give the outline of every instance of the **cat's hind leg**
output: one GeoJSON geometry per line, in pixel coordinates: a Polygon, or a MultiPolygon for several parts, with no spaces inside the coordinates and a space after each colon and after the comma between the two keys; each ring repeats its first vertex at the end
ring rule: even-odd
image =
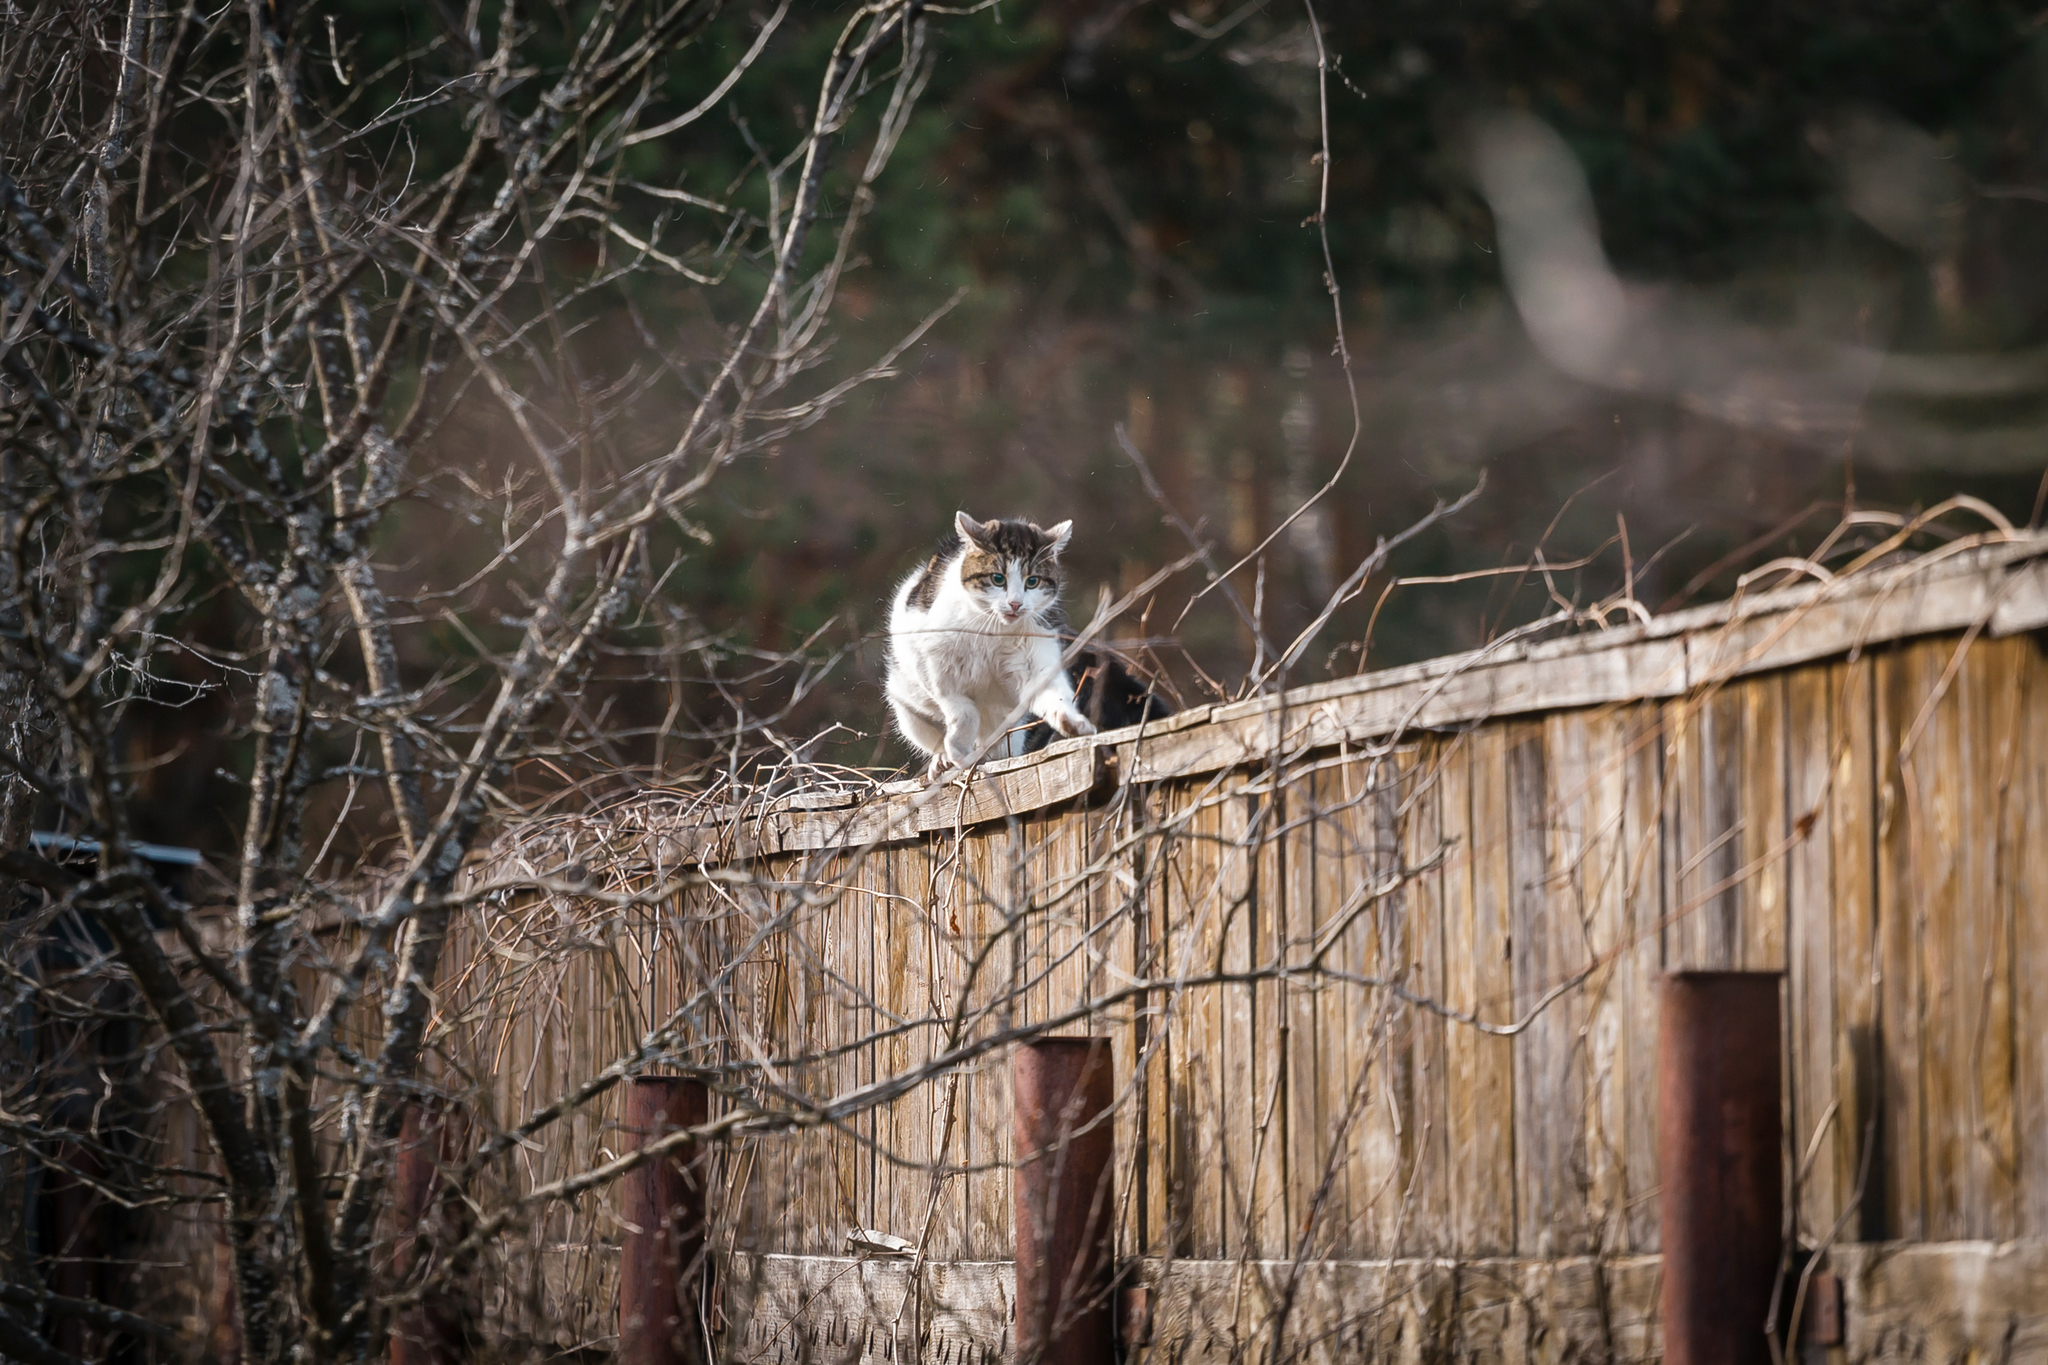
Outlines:
{"type": "Polygon", "coordinates": [[[906,740],[928,757],[935,768],[941,763],[945,745],[946,723],[942,716],[933,715],[914,702],[892,691],[888,699],[899,730],[906,740]]]}

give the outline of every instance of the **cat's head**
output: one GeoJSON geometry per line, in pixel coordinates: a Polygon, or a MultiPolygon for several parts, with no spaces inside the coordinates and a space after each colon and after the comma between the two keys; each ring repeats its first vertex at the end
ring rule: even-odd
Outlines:
{"type": "Polygon", "coordinates": [[[1071,537],[1072,521],[1063,521],[1046,530],[1022,519],[977,521],[964,512],[956,512],[955,525],[964,547],[959,570],[961,581],[971,599],[1006,625],[1039,615],[1056,604],[1059,591],[1058,555],[1071,537]]]}

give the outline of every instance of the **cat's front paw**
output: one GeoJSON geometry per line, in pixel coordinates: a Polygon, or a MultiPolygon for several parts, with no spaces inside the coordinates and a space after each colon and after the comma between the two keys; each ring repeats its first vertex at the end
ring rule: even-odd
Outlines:
{"type": "Polygon", "coordinates": [[[1081,737],[1096,734],[1097,727],[1077,711],[1055,712],[1048,720],[1050,724],[1065,737],[1081,737]]]}

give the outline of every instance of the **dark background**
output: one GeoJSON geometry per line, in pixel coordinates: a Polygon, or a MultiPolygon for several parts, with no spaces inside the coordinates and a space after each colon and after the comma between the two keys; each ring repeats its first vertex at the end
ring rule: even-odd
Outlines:
{"type": "MultiPolygon", "coordinates": [[[[1849,507],[1909,511],[1963,491],[2026,523],[2048,464],[2048,271],[2041,246],[2048,219],[2048,13],[2021,6],[1918,3],[1326,3],[1318,9],[1331,62],[1320,93],[1306,6],[1181,0],[1009,3],[940,25],[933,83],[886,177],[842,300],[828,374],[865,362],[961,287],[967,295],[885,383],[715,485],[662,588],[718,639],[725,669],[806,642],[850,651],[782,724],[793,735],[840,723],[829,757],[890,767],[909,756],[883,729],[880,631],[894,584],[948,527],[954,510],[1076,522],[1067,583],[1075,617],[1186,549],[1115,445],[1118,422],[1149,456],[1172,503],[1234,560],[1337,468],[1354,431],[1316,225],[1324,92],[1331,150],[1326,230],[1363,419],[1352,463],[1327,501],[1265,554],[1262,610],[1272,636],[1285,641],[1376,542],[1486,476],[1480,501],[1397,554],[1394,574],[1443,575],[1531,559],[1584,567],[1394,591],[1365,632],[1390,575],[1377,575],[1319,636],[1290,683],[1465,649],[1554,605],[1611,593],[1628,573],[1651,610],[1728,594],[1742,568],[1817,544],[1849,507]],[[1771,356],[1847,347],[1945,363],[1934,380],[1871,388],[1844,424],[1702,402],[1679,380],[1612,384],[1567,376],[1532,343],[1504,283],[1495,220],[1473,177],[1473,128],[1500,110],[1526,111],[1561,134],[1587,179],[1607,259],[1643,304],[1729,341],[1734,369],[1783,379],[1771,356]]],[[[846,7],[808,4],[795,11],[723,116],[636,152],[644,182],[728,194],[755,146],[789,146],[846,7]]],[[[1184,699],[1236,692],[1252,657],[1248,634],[1215,595],[1179,617],[1199,578],[1186,574],[1116,634],[1145,640],[1184,699]]],[[[622,687],[617,761],[643,780],[668,778],[704,749],[724,707],[773,705],[788,676],[771,670],[725,694],[622,687]]],[[[590,374],[624,373],[657,337],[713,336],[722,304],[685,282],[647,275],[593,309],[577,341],[590,374]]],[[[196,715],[167,720],[195,760],[160,770],[162,839],[218,843],[196,715]]],[[[393,0],[337,7],[339,38],[363,72],[432,34],[433,12],[393,0]]],[[[445,502],[424,495],[383,549],[422,584],[456,576],[473,547],[449,530],[445,502]]],[[[489,486],[507,441],[482,407],[439,435],[432,462],[489,486]]],[[[692,102],[757,29],[766,7],[731,6],[670,94],[692,102]]],[[[632,439],[664,445],[681,397],[632,439]]],[[[566,241],[555,267],[573,276],[592,248],[566,241]]],[[[458,140],[421,127],[423,165],[458,140]]],[[[169,732],[138,737],[138,753],[163,753],[169,732]]],[[[1233,582],[1250,603],[1260,572],[1248,566],[1233,582]]],[[[635,208],[652,224],[674,208],[648,199],[635,208]]]]}
{"type": "MultiPolygon", "coordinates": [[[[1543,538],[1559,561],[1594,549],[1626,515],[1636,562],[1683,534],[1638,591],[1661,608],[1725,553],[1826,502],[1743,565],[1823,535],[1850,487],[1859,505],[1903,509],[1969,490],[2026,521],[2048,452],[2037,438],[1991,469],[1951,451],[1940,429],[2042,428],[2041,393],[1870,410],[1868,425],[1912,424],[1919,439],[1858,463],[1859,441],[1729,424],[1655,395],[1591,391],[1543,365],[1504,298],[1489,209],[1473,186],[1462,134],[1475,111],[1519,106],[1557,127],[1587,169],[1606,250],[1625,279],[1699,294],[1756,326],[1827,332],[1824,310],[1848,314],[1842,339],[1904,352],[2023,352],[2043,342],[2047,36],[2034,12],[1997,6],[1684,4],[1385,4],[1326,7],[1332,148],[1328,230],[1367,421],[1353,464],[1325,506],[1323,563],[1295,536],[1269,554],[1266,608],[1284,633],[1375,543],[1487,471],[1481,503],[1401,556],[1401,573],[1442,573],[1523,558],[1543,538]],[[1873,114],[1925,131],[1968,177],[1937,260],[1885,236],[1845,205],[1827,137],[1842,120],[1873,114]]],[[[682,591],[765,644],[790,643],[836,614],[864,631],[879,626],[890,589],[953,511],[1077,520],[1070,604],[1084,615],[1098,582],[1127,585],[1182,548],[1115,448],[1111,426],[1127,422],[1181,509],[1229,551],[1247,550],[1338,463],[1352,430],[1314,227],[1318,91],[1304,9],[1275,0],[1210,42],[1187,30],[1236,16],[1223,4],[1005,4],[998,22],[954,22],[925,107],[884,183],[867,265],[847,290],[844,353],[865,356],[957,285],[972,292],[893,383],[731,482],[705,520],[717,538],[682,591]]],[[[1485,592],[1397,594],[1375,630],[1374,665],[1476,645],[1514,607],[1485,592]]],[[[1180,632],[1218,680],[1235,682],[1247,659],[1227,613],[1202,610],[1180,632]]],[[[873,650],[846,714],[873,724],[873,650]]],[[[1345,615],[1326,634],[1330,645],[1360,637],[1362,616],[1345,615]]],[[[1154,628],[1186,599],[1164,592],[1154,628]]],[[[1695,591],[1727,592],[1733,567],[1695,591]]]]}

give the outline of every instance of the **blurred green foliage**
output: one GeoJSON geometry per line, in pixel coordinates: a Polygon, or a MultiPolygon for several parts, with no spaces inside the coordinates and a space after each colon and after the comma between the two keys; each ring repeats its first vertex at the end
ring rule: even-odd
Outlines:
{"type": "MultiPolygon", "coordinates": [[[[1975,179],[1994,184],[2040,169],[2042,28],[2023,5],[1832,1],[1795,6],[1754,3],[1429,3],[1323,6],[1329,56],[1331,247],[1346,287],[1379,289],[1396,316],[1422,316],[1452,292],[1493,283],[1487,212],[1466,178],[1458,143],[1462,118],[1486,106],[1525,106],[1559,127],[1588,168],[1609,250],[1622,267],[1657,276],[1720,279],[1787,244],[1843,230],[1811,129],[1847,106],[1874,105],[1946,134],[1975,179]]],[[[1009,3],[972,18],[937,20],[933,83],[883,183],[868,238],[875,272],[892,287],[937,296],[957,285],[1029,291],[1038,307],[1114,315],[1158,300],[1086,166],[1090,154],[1155,250],[1209,292],[1285,309],[1320,306],[1321,249],[1302,221],[1316,207],[1318,131],[1314,51],[1299,5],[1219,3],[1009,3]]],[[[849,5],[801,4],[756,69],[710,118],[629,154],[631,175],[723,200],[758,152],[786,153],[849,5]]],[[[426,43],[456,43],[438,9],[404,0],[341,0],[331,7],[359,108],[393,108],[419,93],[432,65],[407,58],[426,43]]],[[[656,109],[692,106],[749,44],[768,7],[730,4],[661,76],[656,109]]],[[[428,113],[395,121],[391,133],[430,175],[460,152],[457,120],[428,113]]],[[[586,15],[575,5],[517,11],[564,58],[586,15]]],[[[541,64],[511,102],[522,113],[552,74],[541,64]]],[[[487,48],[503,11],[490,5],[480,26],[487,48]]]]}
{"type": "MultiPolygon", "coordinates": [[[[891,589],[963,506],[981,515],[1075,516],[1073,611],[1087,615],[1098,583],[1126,586],[1185,549],[1112,442],[1119,422],[1146,448],[1175,507],[1234,559],[1337,467],[1353,434],[1316,222],[1327,102],[1327,244],[1367,412],[1353,460],[1308,538],[1283,537],[1234,583],[1284,640],[1374,543],[1487,471],[1491,491],[1474,511],[1405,550],[1398,571],[1443,574],[1525,558],[1539,542],[1554,562],[1606,547],[1597,563],[1552,585],[1583,599],[1632,580],[1652,607],[1726,591],[1741,565],[1817,541],[1851,489],[1861,504],[1908,506],[1968,490],[2026,521],[2043,464],[1948,469],[1935,442],[1915,464],[1858,465],[1853,442],[1825,444],[1732,427],[1655,395],[1596,396],[1565,415],[1453,432],[1463,414],[1541,402],[1562,376],[1488,397],[1520,335],[1503,294],[1492,216],[1473,184],[1467,141],[1473,116],[1501,107],[1530,110],[1561,132],[1587,173],[1607,254],[1628,279],[1689,290],[1742,318],[1773,326],[1833,308],[1864,345],[1903,351],[2018,351],[2048,338],[2048,30],[2026,6],[1934,0],[1625,0],[1386,0],[1367,6],[1316,0],[1329,64],[1319,81],[1309,7],[1298,0],[1009,0],[973,15],[934,17],[931,83],[882,179],[841,296],[826,379],[866,362],[959,288],[967,297],[899,367],[818,426],[730,469],[667,541],[663,589],[737,650],[784,648],[829,626],[854,659],[791,723],[847,722],[869,736],[841,757],[896,762],[903,754],[883,739],[878,631],[891,589]],[[1831,128],[1861,110],[1904,121],[1934,138],[1968,190],[1949,278],[1849,211],[1827,146],[1831,128]],[[1393,430],[1410,396],[1436,404],[1393,430]]],[[[755,298],[772,202],[758,168],[796,151],[825,59],[853,7],[797,0],[753,71],[693,126],[633,149],[613,194],[624,222],[699,265],[712,263],[727,218],[627,182],[727,204],[743,216],[737,291],[705,290],[661,269],[637,272],[580,301],[576,366],[596,384],[641,362],[647,337],[712,336],[755,298]]],[[[464,132],[452,107],[431,104],[437,46],[461,41],[454,0],[335,0],[299,26],[316,50],[332,29],[358,115],[388,110],[387,158],[425,177],[458,156],[464,132]]],[[[1376,609],[1383,576],[1334,619],[1294,680],[1466,647],[1550,602],[1540,576],[1397,594],[1376,609]]],[[[695,106],[754,40],[772,5],[727,3],[649,91],[648,124],[695,106]]],[[[1179,621],[1190,583],[1162,595],[1141,632],[1186,648],[1181,686],[1201,696],[1200,672],[1234,687],[1250,658],[1250,640],[1215,598],[1179,621]]],[[[539,56],[507,106],[522,115],[556,77],[588,14],[574,3],[510,11],[495,2],[480,9],[485,46],[508,13],[532,28],[539,56]]],[[[593,278],[621,249],[568,222],[550,268],[569,282],[593,278]]],[[[438,437],[436,460],[492,466],[503,433],[482,413],[438,437]]],[[[1959,426],[2048,419],[2039,395],[1941,410],[1959,426]]],[[[424,502],[388,549],[392,557],[453,552],[424,502]]],[[[621,445],[657,445],[689,396],[671,387],[621,445]]],[[[857,148],[873,137],[876,95],[842,134],[857,148]]],[[[843,176],[827,184],[826,213],[846,213],[854,187],[843,176]]]]}

